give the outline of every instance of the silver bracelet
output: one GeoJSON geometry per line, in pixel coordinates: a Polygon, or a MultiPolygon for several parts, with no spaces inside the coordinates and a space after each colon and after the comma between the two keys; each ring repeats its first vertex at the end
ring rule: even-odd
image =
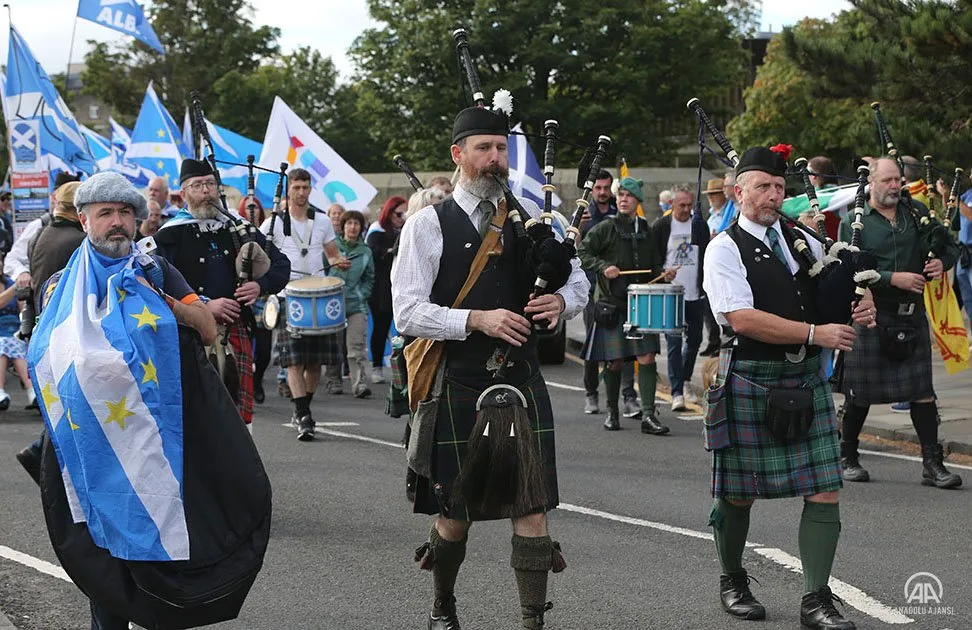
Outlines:
{"type": "Polygon", "coordinates": [[[814,324],[810,324],[809,331],[809,333],[807,341],[807,345],[810,346],[814,345],[814,338],[815,326],[814,324]]]}

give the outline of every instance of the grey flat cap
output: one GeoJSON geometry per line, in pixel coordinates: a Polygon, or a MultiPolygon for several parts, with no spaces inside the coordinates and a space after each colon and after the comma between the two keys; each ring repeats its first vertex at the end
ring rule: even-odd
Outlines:
{"type": "Polygon", "coordinates": [[[138,191],[123,175],[113,172],[100,172],[91,176],[79,186],[75,194],[74,204],[79,212],[83,211],[85,205],[96,203],[124,203],[130,205],[134,208],[137,219],[146,219],[148,215],[146,200],[138,191]]]}

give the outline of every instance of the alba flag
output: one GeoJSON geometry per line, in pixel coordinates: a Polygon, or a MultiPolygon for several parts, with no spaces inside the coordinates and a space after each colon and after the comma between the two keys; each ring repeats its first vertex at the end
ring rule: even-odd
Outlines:
{"type": "Polygon", "coordinates": [[[955,374],[970,367],[970,349],[965,326],[952,285],[946,274],[925,284],[924,299],[927,315],[935,342],[942,356],[948,374],[955,374]]]}
{"type": "MultiPolygon", "coordinates": [[[[377,190],[357,172],[286,105],[280,97],[276,96],[259,160],[259,165],[276,170],[275,166],[285,161],[292,167],[304,168],[310,173],[312,188],[309,202],[318,208],[325,209],[337,202],[349,210],[363,210],[377,194],[377,190]]],[[[258,187],[261,192],[272,196],[277,177],[267,173],[259,176],[258,187]]]]}

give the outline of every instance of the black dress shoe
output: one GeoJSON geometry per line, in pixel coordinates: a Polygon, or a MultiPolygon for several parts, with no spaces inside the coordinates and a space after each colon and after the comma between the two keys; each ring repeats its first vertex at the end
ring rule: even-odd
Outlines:
{"type": "Polygon", "coordinates": [[[834,595],[828,586],[823,586],[817,591],[805,594],[802,599],[800,616],[802,625],[813,630],[856,630],[855,624],[847,620],[837,611],[834,602],[844,603],[841,599],[834,595]]]}
{"type": "Polygon", "coordinates": [[[726,612],[735,617],[748,620],[765,620],[766,612],[764,606],[754,597],[749,588],[749,583],[752,579],[744,570],[738,573],[720,576],[720,595],[722,606],[726,612]]]}
{"type": "Polygon", "coordinates": [[[437,601],[433,611],[429,615],[428,630],[461,630],[456,611],[456,604],[454,596],[450,602],[443,602],[437,601]]]}
{"type": "Polygon", "coordinates": [[[41,454],[40,450],[32,444],[15,454],[18,461],[35,482],[39,485],[40,468],[41,460],[41,454]]]}
{"type": "Polygon", "coordinates": [[[619,415],[618,410],[614,409],[609,411],[609,415],[605,420],[603,424],[604,428],[609,431],[615,431],[620,430],[619,415]]]}
{"type": "Polygon", "coordinates": [[[645,434],[662,435],[668,434],[670,430],[667,426],[663,425],[655,418],[655,414],[651,413],[645,413],[644,418],[641,423],[641,432],[645,434]]]}
{"type": "Polygon", "coordinates": [[[261,382],[255,382],[253,388],[253,398],[255,403],[259,404],[263,404],[265,400],[265,394],[263,386],[261,382]]]}

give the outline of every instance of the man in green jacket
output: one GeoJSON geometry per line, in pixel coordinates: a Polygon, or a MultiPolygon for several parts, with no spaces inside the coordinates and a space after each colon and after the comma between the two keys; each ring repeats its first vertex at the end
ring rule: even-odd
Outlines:
{"type": "MultiPolygon", "coordinates": [[[[655,244],[650,225],[636,215],[638,202],[644,202],[643,181],[626,177],[620,180],[617,196],[618,214],[599,223],[587,233],[578,252],[583,268],[598,275],[595,299],[602,305],[615,308],[615,317],[606,317],[603,308],[591,320],[582,354],[586,361],[605,362],[604,378],[609,415],[604,423],[605,430],[620,430],[618,402],[620,391],[620,370],[625,361],[636,360],[639,364],[639,383],[642,413],[641,429],[643,433],[662,435],[669,432],[669,428],[658,422],[655,401],[657,374],[655,355],[661,350],[658,334],[647,334],[638,339],[628,339],[622,328],[627,302],[627,284],[649,281],[662,273],[663,259],[655,244]],[[644,274],[620,275],[625,270],[644,270],[644,274]]],[[[674,270],[664,271],[666,281],[675,276],[674,270]]]]}

